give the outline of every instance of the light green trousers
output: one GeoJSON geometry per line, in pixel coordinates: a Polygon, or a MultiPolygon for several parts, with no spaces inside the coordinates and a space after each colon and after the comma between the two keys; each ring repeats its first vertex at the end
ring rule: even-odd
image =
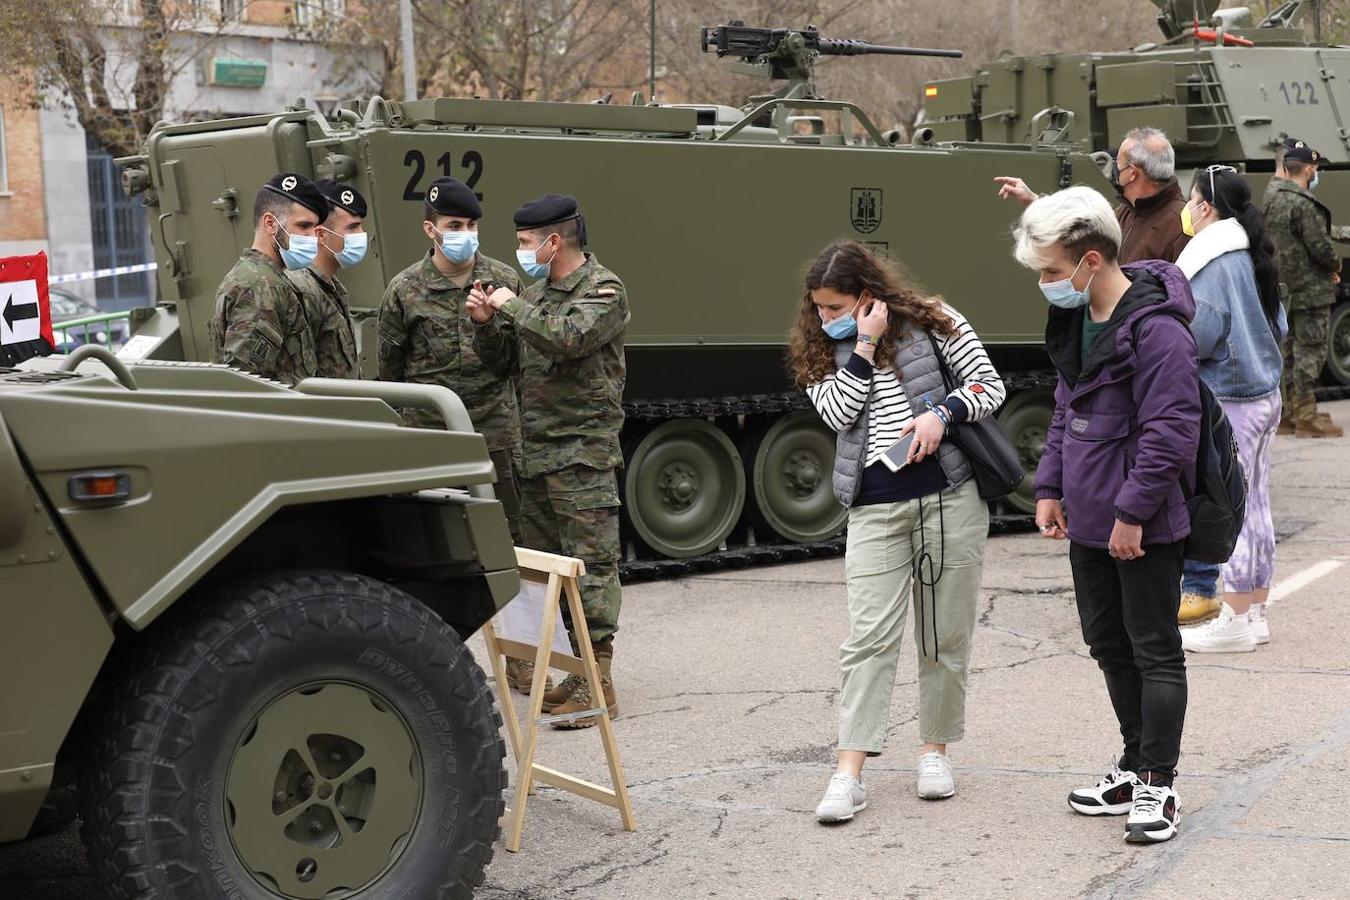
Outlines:
{"type": "Polygon", "coordinates": [[[912,597],[916,606],[914,637],[919,662],[919,731],[922,742],[946,744],[963,737],[967,670],[982,577],[983,553],[989,526],[988,509],[971,479],[956,489],[912,501],[854,507],[849,512],[846,558],[850,633],[840,650],[841,682],[838,749],[880,754],[884,741],[902,636],[912,597]]]}

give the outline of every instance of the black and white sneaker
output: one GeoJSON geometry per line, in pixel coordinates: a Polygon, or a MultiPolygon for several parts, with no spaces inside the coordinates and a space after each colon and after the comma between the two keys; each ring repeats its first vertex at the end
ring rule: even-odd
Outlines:
{"type": "Polygon", "coordinates": [[[1093,816],[1106,815],[1124,815],[1131,812],[1133,806],[1135,786],[1137,782],[1136,773],[1120,769],[1118,765],[1113,764],[1111,771],[1100,780],[1095,787],[1075,790],[1068,797],[1069,806],[1080,814],[1093,816]]]}
{"type": "Polygon", "coordinates": [[[1179,817],[1179,797],[1170,786],[1148,784],[1144,781],[1136,781],[1134,789],[1133,806],[1126,824],[1125,841],[1132,843],[1151,843],[1169,840],[1176,834],[1179,817]]]}

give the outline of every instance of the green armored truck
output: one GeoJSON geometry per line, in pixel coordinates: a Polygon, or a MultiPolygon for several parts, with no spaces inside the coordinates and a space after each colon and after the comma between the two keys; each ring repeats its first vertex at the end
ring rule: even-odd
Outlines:
{"type": "Polygon", "coordinates": [[[293,389],[215,365],[155,362],[127,365],[94,346],[39,370],[0,369],[0,598],[7,622],[0,634],[0,842],[59,826],[73,790],[92,867],[115,898],[463,898],[471,895],[492,855],[506,776],[494,702],[464,640],[517,593],[519,581],[504,515],[491,493],[492,464],[459,399],[446,388],[309,379],[293,389]],[[403,428],[393,406],[434,408],[448,425],[442,431],[403,428]]]}

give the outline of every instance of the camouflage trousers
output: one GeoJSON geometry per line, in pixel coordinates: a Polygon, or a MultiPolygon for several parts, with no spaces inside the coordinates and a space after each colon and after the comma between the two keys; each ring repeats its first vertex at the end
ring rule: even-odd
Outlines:
{"type": "MultiPolygon", "coordinates": [[[[610,641],[617,630],[621,599],[618,565],[621,553],[619,530],[619,504],[616,470],[598,470],[584,465],[573,465],[552,473],[519,480],[522,546],[579,558],[585,562],[586,573],[580,580],[580,591],[590,637],[594,645],[610,641]]],[[[562,610],[570,632],[572,628],[566,605],[562,610]]]]}
{"type": "Polygon", "coordinates": [[[1317,416],[1316,401],[1314,392],[1329,354],[1329,326],[1331,306],[1322,306],[1317,308],[1293,310],[1288,313],[1289,334],[1282,347],[1284,363],[1281,384],[1282,403],[1286,414],[1292,421],[1309,423],[1317,416]]]}
{"type": "Polygon", "coordinates": [[[488,452],[496,473],[494,491],[497,499],[502,505],[513,541],[517,546],[524,546],[521,529],[517,455],[518,451],[512,447],[488,452]]]}

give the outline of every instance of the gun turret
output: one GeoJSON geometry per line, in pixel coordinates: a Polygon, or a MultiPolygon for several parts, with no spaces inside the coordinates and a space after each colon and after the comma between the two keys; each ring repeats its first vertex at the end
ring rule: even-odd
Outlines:
{"type": "Polygon", "coordinates": [[[890,55],[961,58],[962,51],[881,45],[859,40],[822,38],[814,26],[798,29],[775,29],[747,26],[737,19],[723,26],[701,28],[701,43],[703,52],[715,52],[718,57],[735,57],[740,61],[732,65],[737,72],[793,83],[778,94],[782,96],[806,97],[815,95],[810,84],[814,61],[820,56],[890,55]]]}

